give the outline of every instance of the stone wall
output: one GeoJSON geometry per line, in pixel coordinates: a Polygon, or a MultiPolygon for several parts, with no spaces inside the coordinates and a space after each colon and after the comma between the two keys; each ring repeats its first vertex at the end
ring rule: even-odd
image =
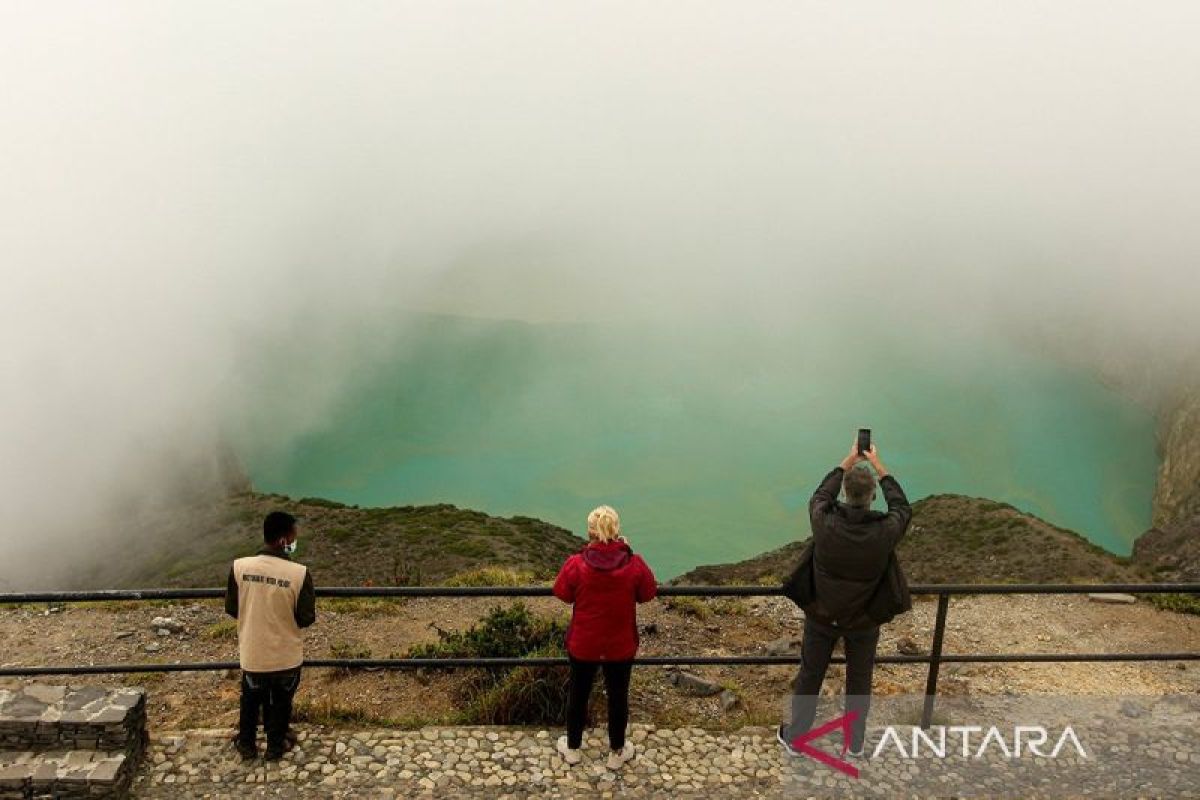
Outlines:
{"type": "Polygon", "coordinates": [[[0,800],[37,797],[76,798],[126,797],[146,745],[146,696],[140,688],[111,690],[91,686],[71,687],[34,684],[13,690],[0,690],[0,800]]]}

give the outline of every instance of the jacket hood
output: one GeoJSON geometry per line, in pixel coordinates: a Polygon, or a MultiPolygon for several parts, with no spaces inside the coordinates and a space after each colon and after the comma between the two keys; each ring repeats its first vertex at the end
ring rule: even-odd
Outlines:
{"type": "Polygon", "coordinates": [[[609,571],[614,570],[628,563],[632,557],[632,550],[627,543],[618,541],[603,543],[595,543],[587,545],[582,552],[582,558],[591,568],[602,571],[609,571]]]}

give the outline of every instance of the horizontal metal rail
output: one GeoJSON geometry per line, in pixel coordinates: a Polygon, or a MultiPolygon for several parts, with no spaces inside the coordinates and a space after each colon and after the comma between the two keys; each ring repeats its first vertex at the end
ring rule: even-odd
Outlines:
{"type": "MultiPolygon", "coordinates": [[[[1154,583],[1150,584],[913,584],[909,592],[914,595],[1070,594],[1099,593],[1175,593],[1200,594],[1200,583],[1154,583]]],[[[175,589],[136,589],[0,593],[0,604],[97,602],[114,601],[192,600],[223,598],[223,588],[179,588],[175,589]]],[[[325,587],[316,589],[317,596],[335,598],[443,597],[503,597],[552,596],[550,586],[484,587],[401,586],[397,587],[325,587]]],[[[665,585],[659,587],[659,596],[777,596],[783,593],[778,586],[709,586],[665,585]]]]}
{"type": "MultiPolygon", "coordinates": [[[[911,595],[933,595],[938,599],[930,654],[879,655],[876,664],[928,664],[928,669],[921,727],[928,727],[932,720],[941,663],[1040,663],[1200,661],[1200,652],[1114,653],[945,654],[942,650],[951,595],[978,595],[1119,593],[1140,594],[1200,594],[1200,583],[1125,584],[919,584],[910,586],[911,595]]],[[[414,669],[549,667],[568,665],[567,658],[539,658],[317,659],[305,661],[305,668],[385,670],[414,669]]],[[[121,601],[192,600],[223,598],[224,589],[149,589],[0,593],[0,604],[55,604],[121,601]]],[[[316,589],[317,596],[334,598],[461,597],[543,597],[553,594],[548,586],[517,587],[328,587],[316,589]]],[[[89,665],[33,666],[0,665],[0,677],[213,671],[239,669],[236,662],[199,662],[195,663],[144,663],[89,665]]],[[[649,656],[635,659],[636,666],[706,666],[797,665],[800,656],[649,656]]],[[[768,586],[661,586],[659,596],[744,597],[781,595],[781,588],[768,586]]],[[[845,663],[844,657],[834,657],[831,663],[845,663]]]]}
{"type": "MultiPolygon", "coordinates": [[[[304,668],[329,668],[375,670],[541,667],[569,666],[569,660],[564,657],[513,657],[505,658],[312,659],[304,662],[304,668]]],[[[1200,653],[1081,653],[1068,654],[1046,653],[1008,654],[943,654],[939,660],[943,663],[1059,663],[1084,662],[1176,661],[1200,660],[1200,653]]],[[[175,672],[196,672],[240,669],[238,662],[197,662],[191,663],[76,665],[33,667],[0,667],[0,676],[70,675],[175,672]]],[[[796,665],[800,663],[800,656],[665,656],[636,658],[633,663],[639,666],[717,666],[796,665]]],[[[933,655],[877,656],[876,664],[928,664],[934,661],[933,655]]],[[[832,657],[831,663],[845,663],[844,657],[832,657]]]]}

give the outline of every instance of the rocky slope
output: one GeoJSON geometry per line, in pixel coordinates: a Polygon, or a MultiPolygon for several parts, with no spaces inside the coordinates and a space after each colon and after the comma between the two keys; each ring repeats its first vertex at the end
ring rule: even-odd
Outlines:
{"type": "Polygon", "coordinates": [[[1178,581],[1189,582],[1200,581],[1200,514],[1188,520],[1179,521],[1148,531],[1136,540],[1133,551],[1133,560],[1146,568],[1156,581],[1178,581]]]}
{"type": "Polygon", "coordinates": [[[1163,527],[1200,515],[1200,384],[1195,384],[1188,390],[1181,392],[1166,405],[1161,413],[1159,429],[1159,446],[1162,458],[1154,501],[1153,525],[1163,527]]]}
{"type": "MultiPolygon", "coordinates": [[[[156,530],[133,533],[137,557],[102,560],[73,581],[76,587],[221,586],[231,559],[254,551],[260,541],[261,519],[271,509],[287,510],[299,518],[302,532],[298,558],[311,567],[320,585],[408,585],[441,583],[452,576],[485,566],[500,566],[522,573],[531,580],[549,579],[583,540],[556,526],[528,517],[499,518],[449,505],[362,509],[316,498],[295,499],[245,491],[211,503],[191,507],[156,530]]],[[[1078,535],[999,502],[954,495],[936,495],[914,503],[914,524],[899,550],[910,581],[921,583],[1111,581],[1143,580],[1199,562],[1200,538],[1190,535],[1194,528],[1176,525],[1148,534],[1133,560],[1116,557],[1078,535]]],[[[681,583],[750,583],[777,580],[791,569],[801,544],[797,542],[740,563],[698,567],[676,580],[681,583]]]]}
{"type": "MultiPolygon", "coordinates": [[[[936,495],[915,502],[912,528],[899,547],[901,562],[911,583],[1034,582],[1120,582],[1146,579],[1146,570],[1139,564],[1118,557],[1087,541],[1084,537],[1002,503],[956,495],[936,495]]],[[[678,583],[750,583],[776,580],[790,572],[804,543],[796,542],[740,563],[697,567],[679,578],[678,583]]]]}
{"type": "Polygon", "coordinates": [[[284,510],[299,518],[301,533],[297,558],[310,567],[319,585],[408,585],[440,583],[452,576],[485,565],[502,565],[539,579],[555,573],[566,557],[585,543],[565,529],[528,517],[499,518],[449,505],[358,508],[318,498],[293,499],[279,495],[245,492],[182,509],[155,529],[131,532],[132,552],[121,558],[100,559],[71,582],[77,588],[109,588],[163,586],[223,586],[231,559],[253,553],[261,543],[261,520],[270,510],[284,510]]]}

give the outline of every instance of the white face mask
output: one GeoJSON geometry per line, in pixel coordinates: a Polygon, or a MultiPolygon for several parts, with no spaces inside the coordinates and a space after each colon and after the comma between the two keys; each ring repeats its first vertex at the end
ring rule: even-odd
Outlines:
{"type": "Polygon", "coordinates": [[[290,555],[295,553],[297,548],[297,543],[294,539],[292,542],[284,544],[282,549],[284,553],[290,555]]]}

